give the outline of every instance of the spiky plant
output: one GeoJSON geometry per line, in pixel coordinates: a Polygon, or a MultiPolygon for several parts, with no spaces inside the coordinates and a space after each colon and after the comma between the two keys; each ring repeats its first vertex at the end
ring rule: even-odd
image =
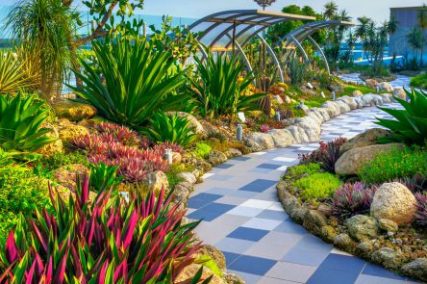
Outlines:
{"type": "MultiPolygon", "coordinates": [[[[195,254],[200,246],[192,232],[198,223],[181,223],[186,211],[179,210],[179,206],[170,204],[170,196],[166,197],[163,190],[157,198],[152,193],[144,200],[132,196],[128,202],[118,196],[113,196],[107,191],[100,193],[94,201],[89,201],[89,178],[85,177],[78,185],[75,196],[70,196],[67,203],[51,190],[51,199],[54,209],[53,215],[47,211],[37,212],[35,217],[20,225],[10,233],[5,246],[0,253],[0,283],[169,283],[173,283],[182,270],[194,261],[195,254]]],[[[201,273],[196,273],[194,280],[190,283],[199,283],[201,273]]]]}
{"type": "Polygon", "coordinates": [[[417,200],[417,211],[415,217],[415,223],[420,226],[423,227],[427,227],[427,194],[425,193],[416,193],[415,196],[417,200]]]}

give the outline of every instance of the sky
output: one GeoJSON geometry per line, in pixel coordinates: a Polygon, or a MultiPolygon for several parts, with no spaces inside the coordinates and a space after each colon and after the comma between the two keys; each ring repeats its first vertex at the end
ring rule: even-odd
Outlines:
{"type": "MultiPolygon", "coordinates": [[[[168,15],[178,17],[183,17],[198,18],[219,11],[233,9],[253,9],[257,7],[253,0],[145,0],[145,7],[143,13],[153,15],[168,15]]],[[[379,22],[386,21],[389,17],[389,7],[416,6],[420,6],[425,2],[418,0],[335,0],[341,9],[345,9],[355,18],[362,16],[367,16],[372,18],[379,22]]],[[[269,10],[279,10],[283,7],[291,4],[304,5],[309,5],[321,12],[323,5],[330,0],[278,0],[269,10]]],[[[0,0],[0,4],[9,5],[14,3],[18,0],[0,0]]]]}

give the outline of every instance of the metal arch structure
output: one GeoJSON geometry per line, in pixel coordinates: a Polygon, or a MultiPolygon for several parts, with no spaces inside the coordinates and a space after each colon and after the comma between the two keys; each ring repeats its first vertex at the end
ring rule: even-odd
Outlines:
{"type": "MultiPolygon", "coordinates": [[[[321,55],[329,72],[329,66],[322,49],[312,37],[312,34],[321,29],[332,26],[341,25],[354,25],[350,22],[340,21],[316,21],[315,17],[260,10],[232,10],[215,13],[207,16],[195,22],[188,28],[191,32],[197,33],[203,56],[207,55],[204,46],[212,50],[229,51],[236,51],[241,54],[249,70],[253,69],[244,51],[245,45],[257,35],[266,47],[269,54],[272,58],[279,71],[280,79],[284,80],[283,68],[276,54],[273,49],[264,39],[261,34],[266,29],[276,24],[294,20],[309,22],[285,36],[279,41],[283,48],[297,47],[303,55],[305,60],[309,61],[308,55],[304,49],[302,43],[306,39],[310,40],[321,55]]],[[[285,55],[285,63],[289,56],[289,51],[285,55]]]]}

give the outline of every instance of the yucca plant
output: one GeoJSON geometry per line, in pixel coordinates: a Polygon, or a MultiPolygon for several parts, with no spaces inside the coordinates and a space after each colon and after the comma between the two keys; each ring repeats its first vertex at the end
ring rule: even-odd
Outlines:
{"type": "Polygon", "coordinates": [[[17,55],[10,51],[0,51],[0,94],[9,94],[18,92],[21,89],[26,89],[34,86],[34,82],[38,77],[29,73],[27,68],[27,64],[31,64],[25,60],[21,60],[17,55]]]}
{"type": "Polygon", "coordinates": [[[53,142],[55,139],[49,135],[50,129],[43,128],[42,125],[49,116],[49,109],[46,107],[45,102],[35,97],[36,96],[20,93],[15,96],[5,95],[0,97],[0,147],[7,151],[15,150],[18,151],[29,152],[34,151],[49,143],[53,142]]]}
{"type": "Polygon", "coordinates": [[[92,105],[97,109],[100,115],[113,122],[136,129],[146,125],[153,114],[160,111],[177,110],[187,102],[173,92],[184,83],[184,76],[182,71],[171,72],[175,60],[170,53],[154,50],[150,43],[140,39],[132,40],[118,38],[113,41],[100,41],[92,43],[97,65],[81,60],[82,72],[75,71],[76,77],[84,83],[76,87],[70,86],[79,96],[79,101],[92,105]]]}
{"type": "MultiPolygon", "coordinates": [[[[89,199],[89,178],[85,177],[79,184],[75,197],[71,195],[67,203],[51,191],[51,198],[54,209],[54,214],[45,211],[36,213],[36,217],[28,220],[26,224],[18,225],[15,231],[10,233],[5,245],[0,254],[0,283],[169,283],[173,283],[182,270],[195,260],[195,254],[201,246],[195,239],[192,231],[198,223],[182,224],[185,211],[179,210],[179,206],[170,204],[171,196],[165,197],[163,190],[157,198],[152,193],[144,200],[131,196],[128,202],[118,196],[113,196],[107,191],[101,192],[93,203],[89,199]]],[[[188,283],[198,283],[201,275],[199,271],[192,282],[190,278],[188,283]]]]}
{"type": "Polygon", "coordinates": [[[245,95],[244,92],[254,80],[251,74],[241,77],[241,73],[244,68],[241,62],[235,57],[230,57],[226,55],[216,55],[210,54],[206,60],[196,58],[197,66],[197,76],[191,78],[192,82],[192,91],[199,111],[202,116],[211,118],[222,115],[228,115],[232,116],[241,111],[247,111],[259,109],[259,102],[266,94],[261,94],[245,95]]]}
{"type": "Polygon", "coordinates": [[[192,143],[196,138],[196,134],[194,129],[189,122],[185,117],[181,117],[177,114],[173,114],[157,113],[151,120],[150,125],[142,132],[145,134],[154,142],[170,142],[178,144],[185,147],[192,143]]]}
{"type": "Polygon", "coordinates": [[[396,101],[405,109],[397,109],[381,107],[379,108],[394,117],[394,119],[378,119],[377,124],[389,129],[392,133],[386,139],[389,141],[403,142],[409,144],[414,144],[423,145],[427,140],[427,94],[422,91],[416,90],[415,89],[411,91],[405,90],[409,100],[408,102],[396,97],[396,101]]]}
{"type": "Polygon", "coordinates": [[[93,188],[98,192],[110,189],[115,187],[121,182],[121,178],[117,175],[118,167],[116,166],[109,166],[102,163],[90,166],[90,182],[93,188]]]}

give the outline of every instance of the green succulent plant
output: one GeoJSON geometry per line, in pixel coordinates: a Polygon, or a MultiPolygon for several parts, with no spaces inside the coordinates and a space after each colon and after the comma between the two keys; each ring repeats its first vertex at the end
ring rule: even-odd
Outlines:
{"type": "Polygon", "coordinates": [[[12,152],[15,151],[30,152],[38,150],[43,146],[52,142],[56,139],[48,135],[52,130],[42,127],[43,123],[49,118],[49,109],[46,107],[45,102],[39,99],[34,95],[20,93],[15,96],[8,95],[0,96],[0,146],[3,150],[12,152]]]}
{"type": "Polygon", "coordinates": [[[402,109],[387,108],[381,107],[379,108],[394,117],[394,119],[378,119],[377,124],[386,128],[392,132],[390,136],[387,136],[387,140],[392,141],[403,142],[409,144],[414,144],[423,145],[427,140],[427,94],[422,91],[414,90],[410,91],[406,90],[409,101],[404,100],[396,97],[397,102],[404,108],[402,109]]]}
{"type": "Polygon", "coordinates": [[[240,111],[247,111],[259,109],[259,102],[266,94],[258,94],[246,95],[245,92],[254,79],[251,73],[241,77],[241,71],[244,69],[241,62],[235,57],[229,57],[226,55],[213,55],[211,53],[205,61],[196,58],[197,66],[197,77],[191,78],[192,84],[192,91],[198,108],[202,116],[211,118],[222,115],[234,115],[240,111]]]}
{"type": "Polygon", "coordinates": [[[176,95],[176,89],[184,83],[185,79],[183,71],[175,68],[175,62],[170,52],[152,49],[152,44],[141,39],[131,40],[119,38],[112,40],[98,41],[93,43],[93,48],[96,64],[81,59],[82,71],[75,71],[76,77],[84,83],[76,87],[70,86],[78,95],[78,101],[92,105],[98,110],[99,114],[109,120],[135,129],[139,129],[147,124],[154,113],[161,111],[178,110],[187,102],[180,96],[176,95]]]}
{"type": "Polygon", "coordinates": [[[109,190],[115,187],[121,182],[121,178],[117,174],[118,166],[109,166],[102,163],[90,166],[91,171],[90,174],[90,183],[92,187],[94,187],[97,192],[100,192],[105,190],[109,190]]]}
{"type": "Polygon", "coordinates": [[[170,142],[178,144],[185,147],[194,142],[197,136],[194,128],[190,123],[185,117],[181,117],[177,114],[156,113],[151,120],[150,126],[142,132],[146,135],[153,141],[158,142],[170,142]]]}

